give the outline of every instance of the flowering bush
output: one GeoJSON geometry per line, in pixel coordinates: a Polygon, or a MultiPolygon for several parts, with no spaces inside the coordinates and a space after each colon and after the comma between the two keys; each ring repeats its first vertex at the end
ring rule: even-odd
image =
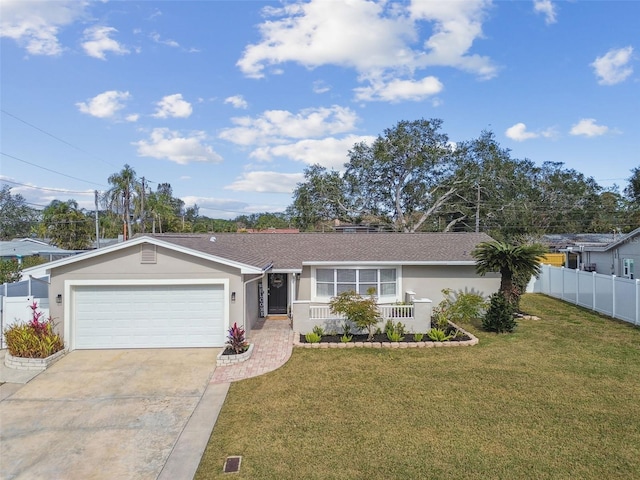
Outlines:
{"type": "Polygon", "coordinates": [[[39,311],[37,303],[35,301],[29,306],[32,311],[32,317],[30,321],[15,324],[6,329],[4,333],[9,353],[13,356],[25,358],[45,358],[63,349],[64,345],[62,340],[59,335],[54,332],[54,323],[52,318],[43,319],[43,312],[39,311]]]}
{"type": "Polygon", "coordinates": [[[236,354],[240,354],[246,351],[249,347],[249,345],[245,338],[245,330],[238,326],[235,321],[233,325],[228,331],[227,348],[231,350],[236,354]]]}

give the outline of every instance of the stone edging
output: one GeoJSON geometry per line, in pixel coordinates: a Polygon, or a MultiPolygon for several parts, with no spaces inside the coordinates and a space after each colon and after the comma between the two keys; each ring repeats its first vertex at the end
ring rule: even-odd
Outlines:
{"type": "Polygon", "coordinates": [[[216,366],[226,366],[236,364],[248,360],[251,356],[254,348],[254,344],[250,344],[248,350],[241,354],[229,355],[223,355],[224,350],[217,355],[216,366]]]}
{"type": "Polygon", "coordinates": [[[19,370],[39,371],[43,371],[66,354],[66,350],[63,349],[50,356],[43,359],[37,358],[14,357],[8,351],[5,356],[4,363],[8,368],[19,370]]]}
{"type": "Polygon", "coordinates": [[[300,342],[300,333],[294,333],[294,347],[307,348],[357,348],[361,347],[376,348],[421,348],[444,347],[457,347],[477,345],[479,342],[478,338],[465,330],[450,322],[449,323],[454,327],[470,337],[470,340],[448,342],[435,342],[431,341],[423,342],[359,342],[335,343],[304,343],[300,342]]]}

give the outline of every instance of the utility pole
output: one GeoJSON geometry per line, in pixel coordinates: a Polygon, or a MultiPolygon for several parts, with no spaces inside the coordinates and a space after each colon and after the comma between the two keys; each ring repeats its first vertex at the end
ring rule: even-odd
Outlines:
{"type": "Polygon", "coordinates": [[[143,176],[141,180],[142,184],[141,203],[141,211],[142,229],[142,233],[146,233],[145,223],[146,217],[144,209],[145,191],[145,177],[143,176]]]}
{"type": "Polygon", "coordinates": [[[99,249],[100,247],[99,232],[98,201],[98,191],[96,190],[94,191],[95,209],[95,218],[96,240],[96,248],[99,249]]]}
{"type": "Polygon", "coordinates": [[[479,233],[479,229],[480,211],[480,186],[478,182],[477,187],[477,202],[476,206],[475,225],[475,233],[479,233]]]}

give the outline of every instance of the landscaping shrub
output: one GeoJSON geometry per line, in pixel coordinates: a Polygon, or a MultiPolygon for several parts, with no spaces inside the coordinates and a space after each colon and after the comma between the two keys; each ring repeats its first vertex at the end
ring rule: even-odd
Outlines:
{"type": "Polygon", "coordinates": [[[372,292],[368,297],[363,297],[354,291],[346,291],[331,299],[330,305],[331,313],[344,315],[348,321],[354,324],[359,328],[368,330],[368,341],[372,338],[374,333],[374,329],[378,322],[381,320],[375,297],[372,292]]]}
{"type": "Polygon", "coordinates": [[[439,328],[432,328],[427,332],[427,337],[428,335],[429,339],[435,342],[443,342],[448,341],[454,336],[452,335],[448,334],[443,330],[439,328]]]}
{"type": "Polygon", "coordinates": [[[500,291],[492,295],[490,299],[490,304],[482,322],[482,326],[484,330],[500,333],[513,331],[517,325],[514,315],[514,304],[508,300],[500,291]]]}
{"type": "Polygon", "coordinates": [[[227,349],[232,350],[236,354],[240,354],[245,352],[249,347],[249,345],[245,338],[245,330],[238,326],[235,321],[233,325],[228,331],[227,342],[226,341],[227,349]]]}
{"type": "Polygon", "coordinates": [[[37,303],[34,301],[30,306],[32,313],[32,319],[27,322],[23,322],[15,324],[6,329],[4,333],[9,353],[13,356],[25,358],[45,358],[63,349],[65,345],[59,335],[54,332],[55,323],[51,317],[42,320],[43,312],[39,311],[37,303]]]}
{"type": "Polygon", "coordinates": [[[445,297],[433,311],[434,323],[440,328],[446,328],[449,322],[468,322],[474,319],[482,317],[487,307],[487,302],[480,294],[465,292],[461,290],[454,292],[450,289],[443,289],[442,292],[445,297]]]}
{"type": "Polygon", "coordinates": [[[305,339],[307,343],[319,343],[321,340],[321,335],[320,335],[315,332],[313,332],[305,334],[305,339]]]}

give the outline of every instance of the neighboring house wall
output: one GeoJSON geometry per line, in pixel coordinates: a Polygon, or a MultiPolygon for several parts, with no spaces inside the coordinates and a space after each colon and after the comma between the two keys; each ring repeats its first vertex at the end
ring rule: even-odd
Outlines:
{"type": "MultiPolygon", "coordinates": [[[[229,302],[229,319],[242,319],[243,311],[243,286],[242,277],[238,269],[209,261],[161,247],[157,247],[156,254],[156,263],[141,263],[141,245],[135,245],[129,248],[119,250],[53,269],[51,275],[49,293],[51,315],[59,319],[64,318],[64,307],[70,307],[69,300],[63,297],[62,305],[56,304],[56,296],[60,294],[64,295],[64,281],[69,280],[128,280],[151,279],[229,279],[229,292],[236,292],[236,302],[229,302]]],[[[61,334],[64,330],[61,319],[58,328],[61,334]]]]}
{"type": "Polygon", "coordinates": [[[629,259],[633,260],[634,266],[634,278],[638,278],[640,266],[640,235],[630,238],[626,241],[606,251],[587,251],[583,252],[584,264],[595,264],[597,273],[609,275],[624,276],[624,260],[629,259]]]}

